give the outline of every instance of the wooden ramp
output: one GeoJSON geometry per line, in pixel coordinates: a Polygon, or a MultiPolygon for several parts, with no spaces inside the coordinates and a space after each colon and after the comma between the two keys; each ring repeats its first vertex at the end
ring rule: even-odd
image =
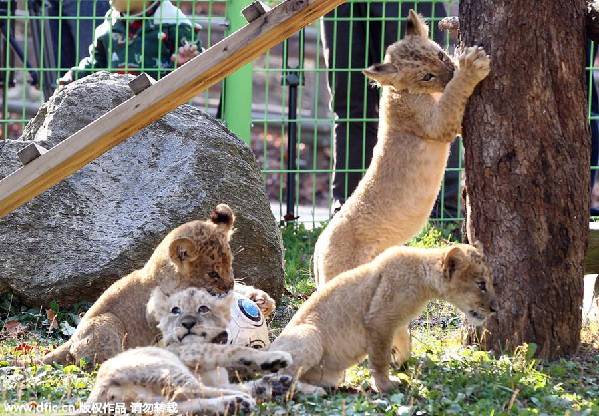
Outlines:
{"type": "Polygon", "coordinates": [[[217,83],[228,75],[341,4],[345,0],[287,0],[267,11],[258,4],[251,5],[244,13],[250,23],[213,46],[200,55],[93,122],[7,177],[0,181],[0,219],[70,175],[176,107],[186,102],[202,91],[217,83]]]}

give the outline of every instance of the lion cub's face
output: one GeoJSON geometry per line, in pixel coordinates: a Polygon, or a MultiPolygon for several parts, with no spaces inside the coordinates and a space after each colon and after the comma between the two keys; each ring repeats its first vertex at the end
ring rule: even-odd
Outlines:
{"type": "Polygon", "coordinates": [[[406,37],[400,41],[393,44],[387,48],[385,58],[383,63],[373,65],[363,71],[365,75],[379,85],[392,87],[398,91],[406,90],[412,93],[424,93],[429,94],[442,92],[447,84],[453,77],[455,66],[452,60],[438,44],[428,38],[428,27],[421,18],[411,9],[407,23],[406,37]]]}
{"type": "Polygon", "coordinates": [[[163,340],[166,345],[177,343],[210,342],[223,344],[227,342],[227,335],[226,328],[230,319],[230,311],[233,300],[232,293],[222,296],[213,295],[204,289],[190,288],[181,291],[167,297],[160,293],[158,287],[153,294],[149,304],[153,305],[152,313],[155,319],[159,322],[158,327],[162,333],[163,340]]]}
{"type": "Polygon", "coordinates": [[[182,280],[179,285],[184,287],[193,286],[206,288],[216,293],[225,293],[231,290],[234,285],[232,266],[233,257],[229,242],[233,229],[235,218],[231,209],[226,204],[220,204],[213,211],[209,220],[205,221],[193,221],[182,225],[171,232],[172,240],[169,247],[169,255],[172,262],[176,265],[178,273],[182,280]]]}
{"type": "Polygon", "coordinates": [[[443,260],[444,276],[446,283],[446,298],[466,314],[467,319],[474,325],[482,325],[488,316],[496,312],[498,308],[491,271],[485,263],[484,256],[481,249],[470,245],[461,244],[449,248],[443,260]]]}

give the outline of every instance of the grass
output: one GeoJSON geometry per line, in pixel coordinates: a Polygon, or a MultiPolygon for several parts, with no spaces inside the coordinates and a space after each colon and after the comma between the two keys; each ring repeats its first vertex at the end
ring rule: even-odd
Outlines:
{"type": "MultiPolygon", "coordinates": [[[[405,369],[393,372],[394,377],[402,380],[402,390],[390,395],[377,395],[369,389],[369,370],[364,363],[347,371],[346,381],[340,390],[324,398],[299,397],[291,401],[262,404],[253,414],[260,415],[544,415],[599,415],[599,324],[587,325],[582,333],[583,343],[579,356],[554,362],[543,362],[533,358],[535,345],[523,345],[512,354],[498,357],[474,347],[463,346],[462,340],[465,336],[461,315],[445,302],[432,302],[421,317],[412,324],[413,342],[413,355],[405,369]]],[[[64,311],[54,304],[49,311],[29,309],[5,294],[0,297],[0,408],[0,414],[17,414],[5,408],[5,404],[37,404],[39,410],[51,403],[55,405],[76,405],[87,397],[95,377],[95,371],[87,372],[79,366],[37,365],[35,360],[48,349],[50,343],[57,343],[70,334],[88,305],[83,304],[64,311]],[[55,315],[60,325],[51,324],[55,315]]],[[[312,249],[321,228],[310,230],[301,226],[282,228],[285,247],[287,293],[278,308],[271,326],[273,334],[277,334],[314,289],[311,273],[312,249]]],[[[451,241],[451,233],[433,227],[429,227],[410,244],[425,247],[443,245],[451,241]]],[[[62,408],[55,408],[43,414],[61,414],[62,408]]],[[[42,414],[40,410],[28,414],[42,414]]]]}

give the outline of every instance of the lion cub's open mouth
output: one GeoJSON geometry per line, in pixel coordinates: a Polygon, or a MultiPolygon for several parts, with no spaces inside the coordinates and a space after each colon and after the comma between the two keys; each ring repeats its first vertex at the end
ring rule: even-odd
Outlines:
{"type": "MultiPolygon", "coordinates": [[[[190,330],[178,338],[180,343],[184,339],[190,337],[198,337],[202,339],[198,342],[206,342],[207,333],[205,332],[195,333],[190,330]]],[[[221,344],[226,344],[228,340],[228,334],[226,331],[222,331],[209,341],[210,343],[221,344]]]]}

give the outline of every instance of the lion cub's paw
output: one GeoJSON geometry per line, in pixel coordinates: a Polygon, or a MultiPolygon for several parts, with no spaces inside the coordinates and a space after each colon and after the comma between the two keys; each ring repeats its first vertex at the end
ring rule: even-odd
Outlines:
{"type": "Polygon", "coordinates": [[[279,351],[265,351],[263,353],[250,358],[242,358],[240,361],[241,364],[251,370],[256,371],[269,371],[274,373],[288,366],[292,363],[292,359],[290,353],[279,351]]]}
{"type": "Polygon", "coordinates": [[[271,398],[285,395],[293,384],[293,377],[286,375],[267,375],[253,382],[253,397],[259,402],[272,400],[271,398]]]}
{"type": "Polygon", "coordinates": [[[327,395],[327,391],[322,387],[300,382],[296,382],[292,390],[296,393],[309,396],[321,397],[327,395]]]}
{"type": "Polygon", "coordinates": [[[228,415],[230,414],[249,413],[256,406],[256,402],[251,396],[241,393],[237,395],[224,397],[225,401],[225,408],[223,413],[228,415]]]}
{"type": "Polygon", "coordinates": [[[463,50],[458,57],[460,71],[464,71],[477,82],[485,78],[490,73],[490,58],[482,47],[474,46],[472,47],[468,47],[463,50]]]}
{"type": "Polygon", "coordinates": [[[259,289],[254,289],[247,293],[247,297],[253,301],[259,308],[264,316],[264,317],[268,317],[272,314],[276,307],[276,302],[265,292],[259,289]]]}
{"type": "Polygon", "coordinates": [[[379,393],[386,393],[400,389],[402,387],[403,383],[399,380],[395,378],[387,378],[385,379],[373,379],[372,384],[373,388],[379,393]]]}

